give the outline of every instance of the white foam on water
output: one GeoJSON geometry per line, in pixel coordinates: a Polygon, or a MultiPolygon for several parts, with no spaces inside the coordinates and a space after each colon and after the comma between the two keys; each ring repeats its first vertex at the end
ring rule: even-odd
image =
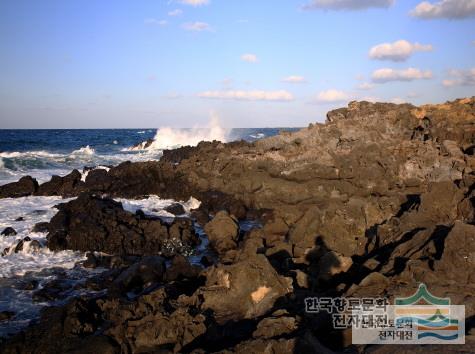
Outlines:
{"type": "MultiPolygon", "coordinates": [[[[175,216],[163,209],[177,202],[172,199],[162,199],[156,195],[152,195],[145,199],[139,199],[135,200],[129,199],[124,199],[120,198],[114,200],[121,202],[124,209],[133,213],[140,209],[147,215],[160,217],[165,218],[174,218],[175,216]]],[[[188,201],[184,202],[178,202],[183,206],[186,213],[185,215],[189,216],[191,210],[196,209],[200,206],[201,202],[195,198],[191,197],[188,201]]]]}
{"type": "Polygon", "coordinates": [[[27,236],[45,246],[46,244],[46,234],[33,232],[31,231],[34,225],[39,222],[47,222],[57,213],[57,209],[53,208],[54,205],[71,200],[58,197],[24,197],[22,198],[10,198],[0,199],[0,230],[4,230],[7,227],[13,227],[18,234],[14,236],[0,236],[0,247],[2,252],[5,248],[10,248],[8,254],[0,258],[0,277],[9,277],[22,275],[29,271],[38,271],[45,268],[56,267],[68,269],[72,268],[76,262],[85,259],[84,253],[70,251],[52,252],[46,246],[38,250],[29,248],[31,241],[25,243],[22,251],[15,253],[13,251],[18,242],[27,236]],[[24,219],[20,221],[14,221],[20,217],[24,219]]]}
{"type": "Polygon", "coordinates": [[[75,155],[93,155],[95,154],[95,150],[91,147],[88,145],[86,146],[81,148],[77,150],[75,150],[70,154],[75,155]]]}
{"type": "Polygon", "coordinates": [[[264,133],[259,133],[255,134],[252,134],[249,136],[255,139],[260,139],[266,136],[265,135],[264,133]]]}

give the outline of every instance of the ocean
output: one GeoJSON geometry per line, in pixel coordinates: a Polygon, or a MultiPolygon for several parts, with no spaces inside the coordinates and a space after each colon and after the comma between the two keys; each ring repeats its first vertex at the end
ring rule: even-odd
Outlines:
{"type": "MultiPolygon", "coordinates": [[[[54,175],[64,176],[76,168],[85,176],[84,167],[111,166],[126,161],[145,161],[159,159],[164,149],[188,145],[195,145],[202,140],[234,141],[239,140],[253,141],[278,134],[281,130],[292,131],[299,128],[222,129],[218,125],[207,129],[132,129],[42,130],[0,130],[0,185],[16,181],[22,176],[29,175],[35,178],[41,183],[49,180],[54,175]]],[[[49,221],[57,211],[53,206],[69,200],[58,197],[31,197],[0,199],[0,232],[9,226],[16,230],[16,235],[0,236],[0,316],[0,337],[17,332],[39,317],[41,309],[49,305],[57,305],[65,302],[73,296],[84,295],[84,289],[77,285],[104,270],[98,269],[92,270],[83,268],[80,263],[87,258],[84,253],[71,251],[51,252],[46,246],[46,233],[34,232],[33,228],[36,223],[49,221]],[[61,294],[53,299],[37,295],[49,287],[52,282],[61,283],[61,294]],[[12,318],[1,321],[1,314],[12,318]],[[21,241],[23,246],[21,250],[15,250],[21,241]]],[[[159,199],[156,195],[142,200],[129,200],[121,199],[124,209],[134,212],[141,208],[145,213],[165,218],[174,217],[163,209],[176,201],[159,199]]],[[[189,261],[198,262],[201,254],[205,253],[206,238],[198,224],[196,231],[204,239],[201,247],[189,261]]],[[[187,212],[195,201],[180,201],[187,212]]],[[[89,290],[88,295],[94,295],[89,290]]]]}

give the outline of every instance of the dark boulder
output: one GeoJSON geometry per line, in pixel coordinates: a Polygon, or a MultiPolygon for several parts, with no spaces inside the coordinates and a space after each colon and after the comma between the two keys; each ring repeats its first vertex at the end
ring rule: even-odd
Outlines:
{"type": "Polygon", "coordinates": [[[0,198],[15,198],[27,196],[34,194],[38,188],[38,183],[35,179],[30,176],[26,176],[21,178],[18,182],[14,182],[1,186],[0,187],[0,198]]]}
{"type": "Polygon", "coordinates": [[[38,222],[40,223],[36,223],[32,229],[32,232],[41,233],[47,233],[49,230],[49,223],[47,222],[38,222]]]}
{"type": "Polygon", "coordinates": [[[17,235],[17,234],[16,230],[11,227],[8,227],[4,229],[1,233],[2,236],[13,236],[17,235]]]}
{"type": "Polygon", "coordinates": [[[176,243],[184,247],[195,245],[200,241],[194,231],[191,220],[185,219],[176,220],[172,225],[167,224],[157,218],[148,217],[134,214],[124,210],[122,204],[110,199],[82,193],[77,199],[65,204],[58,205],[59,211],[50,221],[48,238],[48,247],[53,250],[69,249],[83,251],[98,251],[118,255],[156,255],[166,251],[168,257],[175,252],[179,252],[184,249],[177,247],[170,247],[170,243],[176,243]]]}
{"type": "Polygon", "coordinates": [[[206,271],[206,285],[197,291],[197,295],[203,299],[201,307],[204,310],[209,309],[213,311],[215,319],[219,323],[224,323],[230,320],[234,321],[259,317],[271,310],[277,299],[283,297],[292,290],[291,279],[280,276],[270,264],[266,257],[262,255],[256,255],[255,257],[244,260],[231,265],[221,266],[213,266],[206,271]]]}
{"type": "Polygon", "coordinates": [[[236,248],[239,234],[239,225],[236,219],[231,216],[225,211],[219,211],[212,220],[205,225],[204,229],[209,239],[211,246],[217,251],[221,254],[223,254],[227,251],[236,248]]]}
{"type": "Polygon", "coordinates": [[[164,209],[166,210],[166,211],[174,215],[182,215],[186,213],[186,212],[183,206],[179,203],[174,203],[164,209]]]}
{"type": "Polygon", "coordinates": [[[78,195],[84,188],[84,184],[81,180],[82,175],[79,171],[75,169],[69,174],[63,177],[57,176],[53,176],[49,182],[46,182],[40,185],[35,195],[46,196],[54,196],[56,195],[66,197],[72,197],[78,195]]]}
{"type": "Polygon", "coordinates": [[[137,293],[159,282],[163,279],[165,268],[165,259],[158,256],[146,256],[123,271],[114,281],[109,291],[114,294],[124,294],[128,292],[133,291],[137,293]]]}

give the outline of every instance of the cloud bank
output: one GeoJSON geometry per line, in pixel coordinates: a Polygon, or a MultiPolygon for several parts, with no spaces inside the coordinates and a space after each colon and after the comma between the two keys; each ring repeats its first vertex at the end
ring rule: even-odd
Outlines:
{"type": "Polygon", "coordinates": [[[461,19],[475,16],[475,0],[443,0],[433,3],[425,1],[418,4],[410,13],[412,16],[423,19],[435,19],[439,18],[454,19],[461,19]]]}
{"type": "Polygon", "coordinates": [[[410,68],[398,70],[389,68],[383,68],[374,71],[372,75],[372,81],[376,83],[384,83],[394,81],[410,81],[424,79],[432,79],[432,72],[429,70],[423,71],[419,69],[415,68],[410,68]]]}
{"type": "Polygon", "coordinates": [[[443,85],[447,87],[460,86],[474,86],[475,84],[475,68],[473,68],[469,70],[460,70],[454,69],[449,71],[449,74],[450,78],[445,80],[443,80],[443,85]]]}
{"type": "Polygon", "coordinates": [[[407,60],[414,52],[425,52],[432,51],[433,49],[432,45],[428,44],[411,43],[405,40],[399,40],[392,43],[383,43],[375,46],[370,49],[369,54],[369,58],[377,60],[387,60],[394,61],[398,62],[407,60]]]}

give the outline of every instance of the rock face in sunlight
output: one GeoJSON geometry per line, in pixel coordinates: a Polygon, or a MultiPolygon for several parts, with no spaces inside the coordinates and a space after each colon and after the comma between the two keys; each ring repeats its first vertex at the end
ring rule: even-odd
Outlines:
{"type": "MultiPolygon", "coordinates": [[[[121,164],[108,170],[91,171],[84,182],[69,190],[79,198],[62,205],[47,227],[49,247],[53,249],[74,249],[106,252],[108,270],[87,282],[89,288],[109,291],[92,299],[78,298],[61,307],[47,309],[38,323],[3,343],[0,350],[5,353],[47,351],[53,343],[56,352],[89,351],[114,353],[173,352],[273,353],[328,352],[335,350],[385,352],[383,347],[350,346],[349,331],[337,331],[332,328],[331,319],[306,313],[304,299],[312,296],[383,297],[409,296],[423,281],[435,296],[450,297],[453,304],[464,304],[468,327],[475,316],[475,289],[473,272],[475,252],[475,97],[437,105],[414,106],[407,104],[352,102],[347,107],[328,112],[326,124],[313,124],[297,132],[281,134],[252,143],[203,142],[195,146],[166,151],[160,161],[121,164]],[[177,219],[169,226],[158,220],[124,211],[119,203],[99,196],[140,197],[150,193],[183,201],[193,196],[203,203],[191,214],[208,235],[216,256],[201,259],[204,269],[190,265],[182,255],[168,255],[172,263],[165,266],[162,258],[140,258],[144,255],[155,257],[163,250],[162,241],[175,237],[194,246],[195,240],[190,220],[177,219]]],[[[0,188],[1,196],[16,196],[50,190],[28,179],[0,188]]],[[[468,351],[473,351],[475,340],[472,329],[466,337],[468,351]]],[[[429,346],[415,350],[434,350],[429,346]]]]}

